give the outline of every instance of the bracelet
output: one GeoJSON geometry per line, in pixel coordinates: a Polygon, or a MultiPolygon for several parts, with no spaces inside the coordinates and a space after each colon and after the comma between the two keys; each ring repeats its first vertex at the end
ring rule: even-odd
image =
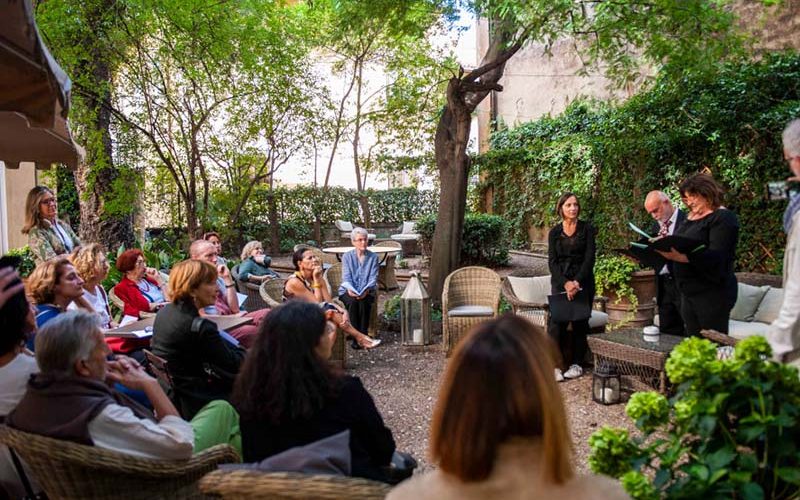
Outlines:
{"type": "Polygon", "coordinates": [[[235,284],[233,283],[229,284],[224,285],[227,287],[225,288],[231,288],[235,286],[235,284]]]}
{"type": "Polygon", "coordinates": [[[312,288],[317,289],[321,288],[321,285],[319,284],[312,284],[312,288]]]}

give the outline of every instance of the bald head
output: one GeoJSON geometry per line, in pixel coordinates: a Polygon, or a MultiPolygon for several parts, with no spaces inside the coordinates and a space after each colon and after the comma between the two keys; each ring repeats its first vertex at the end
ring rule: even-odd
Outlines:
{"type": "Polygon", "coordinates": [[[216,247],[212,242],[205,240],[195,240],[191,245],[189,251],[191,259],[198,260],[203,260],[215,265],[217,264],[217,256],[218,256],[216,247]]]}
{"type": "Polygon", "coordinates": [[[644,207],[647,212],[658,222],[664,222],[672,216],[674,208],[668,196],[661,191],[656,190],[648,193],[645,200],[644,207]]]}

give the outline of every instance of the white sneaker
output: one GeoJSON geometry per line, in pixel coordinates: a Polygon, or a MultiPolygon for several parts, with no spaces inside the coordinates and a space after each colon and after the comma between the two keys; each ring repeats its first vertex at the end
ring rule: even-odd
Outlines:
{"type": "Polygon", "coordinates": [[[561,369],[556,368],[555,371],[555,378],[557,382],[561,382],[564,381],[564,376],[561,369]]]}
{"type": "Polygon", "coordinates": [[[566,379],[572,379],[580,377],[583,373],[582,369],[579,365],[573,364],[569,368],[563,375],[566,379]]]}

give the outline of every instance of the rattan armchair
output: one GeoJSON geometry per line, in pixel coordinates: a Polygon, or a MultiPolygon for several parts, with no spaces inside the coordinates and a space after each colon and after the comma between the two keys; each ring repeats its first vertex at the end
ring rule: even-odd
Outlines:
{"type": "Polygon", "coordinates": [[[27,464],[40,485],[50,499],[118,498],[133,499],[169,499],[204,498],[198,488],[198,481],[207,473],[215,469],[217,464],[238,462],[240,458],[230,445],[218,445],[196,454],[188,460],[159,460],[142,458],[118,452],[27,433],[0,425],[0,442],[14,449],[27,464]]]}
{"type": "MultiPolygon", "coordinates": [[[[124,316],[124,311],[125,305],[123,301],[115,294],[112,287],[107,293],[109,301],[121,311],[122,311],[122,316],[124,316]]],[[[154,312],[148,312],[142,311],[139,313],[140,319],[154,316],[157,314],[154,312]]]]}
{"type": "MultiPolygon", "coordinates": [[[[727,334],[711,329],[705,329],[700,331],[700,335],[705,338],[722,346],[728,346],[735,347],[740,340],[727,334]]],[[[783,355],[779,361],[783,363],[790,363],[795,364],[796,360],[800,359],[800,347],[783,355]]]]}
{"type": "Polygon", "coordinates": [[[498,316],[500,292],[500,277],[493,270],[482,267],[472,266],[459,269],[451,273],[445,280],[442,296],[442,321],[446,354],[449,358],[458,343],[468,332],[475,325],[498,316]]]}
{"type": "Polygon", "coordinates": [[[260,499],[309,499],[332,500],[336,499],[367,500],[377,500],[385,498],[392,487],[386,484],[361,478],[327,475],[316,475],[282,472],[266,472],[250,470],[241,470],[229,471],[217,470],[206,475],[200,482],[200,488],[203,493],[231,500],[260,499]]]}
{"type": "MultiPolygon", "coordinates": [[[[379,268],[378,282],[379,286],[385,290],[393,290],[399,288],[395,271],[396,261],[398,253],[392,253],[384,256],[381,252],[379,255],[379,259],[382,263],[379,268]]],[[[401,253],[403,247],[401,243],[397,241],[386,240],[379,243],[380,246],[397,248],[401,253]]]]}
{"type": "Polygon", "coordinates": [[[245,303],[247,310],[252,311],[266,308],[271,306],[262,298],[260,291],[260,285],[246,281],[241,280],[239,276],[239,266],[237,263],[230,271],[238,292],[247,295],[245,303]]]}
{"type": "MultiPolygon", "coordinates": [[[[337,297],[339,287],[342,280],[342,263],[337,263],[327,270],[324,275],[327,282],[332,297],[337,297]]],[[[366,332],[369,336],[374,338],[377,334],[378,317],[377,310],[378,310],[377,303],[377,295],[376,298],[373,302],[370,314],[370,320],[368,332],[366,332]]]]}

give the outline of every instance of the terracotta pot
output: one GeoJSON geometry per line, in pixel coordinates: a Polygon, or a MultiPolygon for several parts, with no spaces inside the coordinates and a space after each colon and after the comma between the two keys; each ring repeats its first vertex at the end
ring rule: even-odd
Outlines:
{"type": "Polygon", "coordinates": [[[655,271],[651,270],[632,272],[631,279],[631,285],[638,300],[638,306],[634,307],[626,298],[620,297],[612,290],[606,290],[605,294],[609,298],[606,308],[609,318],[610,326],[640,327],[651,325],[655,314],[657,287],[655,271]]]}

